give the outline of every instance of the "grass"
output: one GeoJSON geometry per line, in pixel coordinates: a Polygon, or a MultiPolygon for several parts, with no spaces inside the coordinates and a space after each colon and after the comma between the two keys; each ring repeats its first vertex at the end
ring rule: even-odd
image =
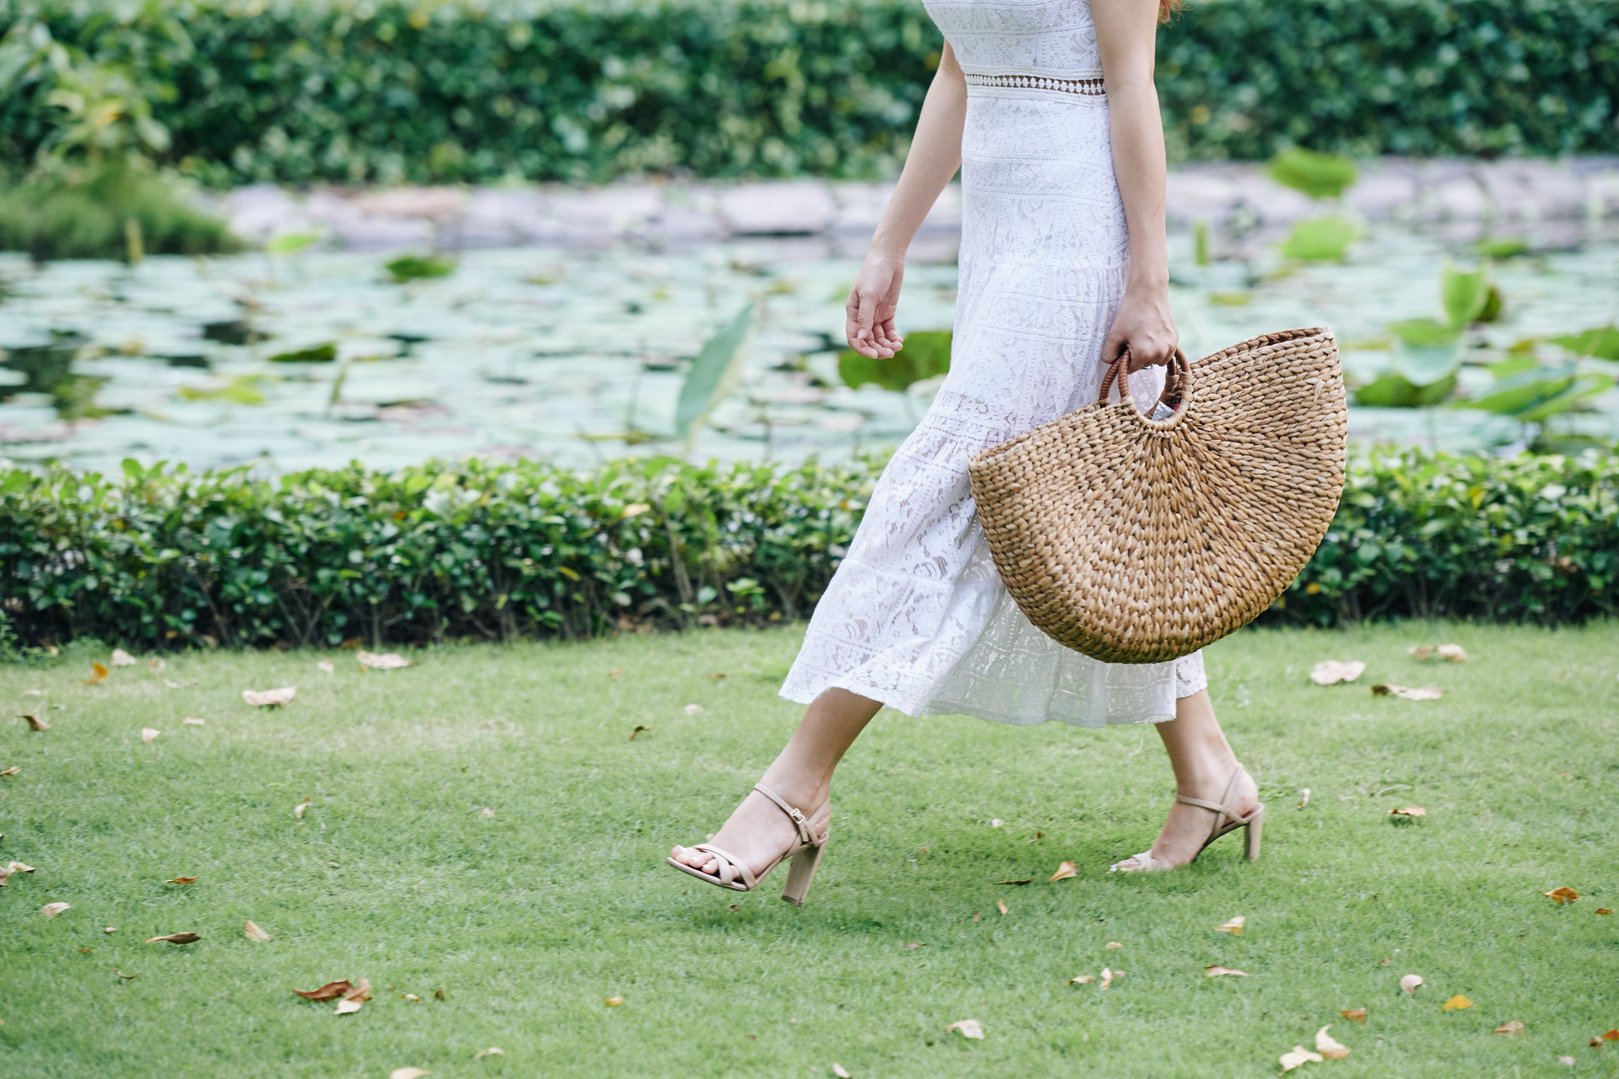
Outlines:
{"type": "Polygon", "coordinates": [[[714,889],[663,866],[666,849],[715,830],[785,737],[800,710],[774,694],[799,642],[800,627],[421,651],[407,670],[362,673],[349,653],[195,654],[115,670],[101,685],[83,683],[102,650],[80,645],[41,665],[0,667],[7,716],[0,763],[0,860],[32,864],[0,893],[0,1071],[10,1076],[383,1075],[410,1064],[442,1076],[793,1075],[962,1075],[1257,1076],[1277,1073],[1279,1056],[1326,1024],[1352,1054],[1301,1071],[1330,1077],[1619,1075],[1619,1043],[1587,1044],[1619,1023],[1619,914],[1619,832],[1619,625],[1571,630],[1408,623],[1333,633],[1248,629],[1207,649],[1214,704],[1270,806],[1261,861],[1244,865],[1235,835],[1176,873],[1109,878],[1107,864],[1148,844],[1168,807],[1172,780],[1152,729],[1012,728],[967,717],[878,716],[839,773],[830,849],[803,910],[779,901],[784,867],[747,896],[714,889]],[[375,998],[348,1017],[291,992],[364,975],[375,998]],[[1325,657],[1368,661],[1359,684],[1316,688],[1306,672],[1325,657]],[[1418,663],[1406,646],[1453,641],[1472,653],[1469,664],[1418,663]],[[1372,696],[1369,683],[1444,686],[1433,703],[1372,696]],[[296,684],[290,707],[255,711],[240,691],[296,684]],[[1068,980],[1106,967],[1126,972],[1106,990],[1068,980]],[[950,1022],[979,1021],[983,1041],[945,1033],[950,1022]],[[1417,804],[1427,816],[1397,828],[1389,810],[1417,804]],[[185,930],[203,937],[189,946],[142,941],[185,930]],[[1561,907],[1541,893],[1566,884],[1581,898],[1561,907]],[[52,729],[30,733],[15,712],[40,713],[52,729]],[[1247,919],[1240,937],[1213,930],[1238,913],[1247,919]],[[1407,972],[1426,980],[1411,997],[1397,987],[1407,972]],[[1526,1025],[1519,1037],[1491,1033],[1509,1019],[1526,1025]],[[39,910],[53,900],[73,905],[53,920],[39,910]],[[1250,976],[1205,977],[1216,962],[1250,976]],[[246,940],[245,918],[276,939],[246,940]],[[1079,877],[1047,882],[1064,859],[1079,877]],[[1459,993],[1472,1008],[1442,1010],[1459,993]]]}

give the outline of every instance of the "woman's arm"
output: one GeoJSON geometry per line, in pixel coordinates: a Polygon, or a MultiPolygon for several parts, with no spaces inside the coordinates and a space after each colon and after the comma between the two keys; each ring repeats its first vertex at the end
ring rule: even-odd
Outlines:
{"type": "Polygon", "coordinates": [[[949,43],[944,42],[937,71],[929,86],[902,172],[882,214],[846,305],[846,335],[852,348],[869,357],[891,357],[901,348],[903,339],[893,324],[902,279],[905,252],[941,192],[960,167],[962,134],[966,107],[966,84],[949,43]]]}
{"type": "Polygon", "coordinates": [[[1165,151],[1158,97],[1153,79],[1155,43],[1159,12],[1158,0],[1092,0],[1091,5],[1101,57],[1110,115],[1110,135],[1115,172],[1124,206],[1129,236],[1130,264],[1125,295],[1104,344],[1103,363],[1112,363],[1127,342],[1132,356],[1130,370],[1170,362],[1179,339],[1169,309],[1164,193],[1165,187],[1165,151]]]}

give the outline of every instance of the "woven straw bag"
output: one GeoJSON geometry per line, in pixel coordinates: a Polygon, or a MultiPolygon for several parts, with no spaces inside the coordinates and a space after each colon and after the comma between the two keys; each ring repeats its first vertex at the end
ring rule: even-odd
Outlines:
{"type": "Polygon", "coordinates": [[[1128,350],[1106,370],[1097,401],[971,456],[968,472],[977,515],[1003,583],[1029,620],[1057,642],[1105,662],[1144,663],[1178,659],[1257,618],[1287,588],[1314,554],[1335,514],[1345,483],[1347,408],[1336,343],[1329,327],[1309,327],[1259,335],[1189,363],[1177,347],[1159,402],[1175,410],[1162,420],[1142,414],[1128,394],[1128,350]],[[1121,401],[1106,402],[1114,377],[1120,381],[1121,401]]]}

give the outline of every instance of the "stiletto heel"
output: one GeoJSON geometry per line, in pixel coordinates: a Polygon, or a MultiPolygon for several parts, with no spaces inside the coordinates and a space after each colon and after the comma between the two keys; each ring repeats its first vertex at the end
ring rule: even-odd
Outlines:
{"type": "MultiPolygon", "coordinates": [[[[1214,802],[1177,793],[1174,800],[1214,811],[1216,815],[1209,835],[1187,863],[1195,860],[1209,844],[1221,836],[1238,828],[1246,828],[1244,855],[1249,862],[1256,860],[1259,853],[1264,804],[1260,801],[1246,816],[1239,816],[1231,808],[1229,799],[1238,777],[1246,772],[1239,762],[1233,771],[1220,801],[1214,802]]],[[[1178,867],[1158,863],[1151,855],[1150,848],[1110,867],[1110,872],[1131,872],[1147,870],[1164,870],[1178,867]],[[1137,864],[1129,867],[1123,863],[1133,859],[1137,864]]]]}
{"type": "Polygon", "coordinates": [[[793,856],[782,895],[782,899],[796,906],[802,906],[825,848],[824,842],[801,850],[793,856]]]}
{"type": "Polygon", "coordinates": [[[802,905],[829,837],[830,800],[826,801],[808,816],[773,790],[761,783],[753,787],[774,803],[793,820],[798,833],[797,842],[790,845],[755,876],[744,862],[735,855],[707,843],[696,844],[689,848],[711,855],[717,861],[712,873],[686,864],[671,856],[665,859],[668,864],[685,873],[729,890],[750,892],[781,860],[791,858],[791,863],[782,898],[798,906],[802,905]],[[732,881],[723,880],[727,867],[736,870],[732,881]]]}

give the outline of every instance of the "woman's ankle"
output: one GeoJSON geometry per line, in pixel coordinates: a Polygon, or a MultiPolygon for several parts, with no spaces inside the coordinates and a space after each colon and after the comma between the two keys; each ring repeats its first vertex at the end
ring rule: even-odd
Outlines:
{"type": "Polygon", "coordinates": [[[761,778],[760,782],[773,790],[790,803],[809,813],[818,808],[829,796],[830,774],[812,773],[772,765],[761,778]]]}

